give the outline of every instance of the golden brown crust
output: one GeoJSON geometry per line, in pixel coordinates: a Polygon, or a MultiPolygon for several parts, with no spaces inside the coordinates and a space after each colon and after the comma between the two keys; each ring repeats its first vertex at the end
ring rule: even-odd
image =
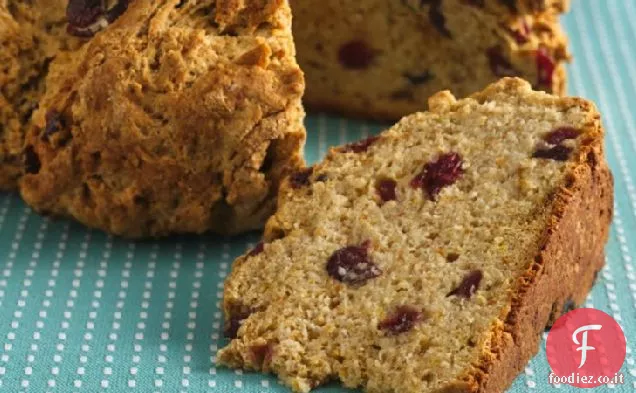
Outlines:
{"type": "Polygon", "coordinates": [[[35,125],[27,137],[26,148],[36,163],[20,181],[22,197],[38,211],[73,217],[84,224],[128,237],[159,236],[174,233],[199,233],[207,231],[234,233],[260,228],[275,206],[275,191],[281,178],[302,165],[301,147],[304,143],[303,112],[300,101],[304,86],[303,75],[295,61],[288,4],[283,0],[187,2],[178,8],[179,0],[136,0],[116,22],[90,40],[78,54],[63,64],[55,64],[54,80],[50,84],[34,117],[35,125]]]}
{"type": "Polygon", "coordinates": [[[599,115],[589,102],[577,99],[570,99],[572,105],[578,105],[594,114],[586,132],[600,137],[586,141],[580,152],[578,162],[571,170],[566,182],[556,194],[552,213],[541,250],[524,276],[519,281],[513,295],[511,309],[502,322],[493,327],[491,347],[484,352],[481,363],[465,377],[466,391],[489,393],[504,391],[537,351],[543,331],[571,306],[583,303],[598,273],[604,264],[604,249],[613,212],[613,179],[604,157],[602,142],[602,130],[599,115]]]}
{"type": "Polygon", "coordinates": [[[45,81],[50,62],[64,52],[75,50],[80,43],[77,39],[66,34],[64,20],[65,0],[35,0],[26,2],[18,0],[0,0],[0,190],[10,190],[17,187],[17,181],[22,172],[22,150],[25,133],[31,124],[31,115],[37,107],[45,88],[45,81]]]}

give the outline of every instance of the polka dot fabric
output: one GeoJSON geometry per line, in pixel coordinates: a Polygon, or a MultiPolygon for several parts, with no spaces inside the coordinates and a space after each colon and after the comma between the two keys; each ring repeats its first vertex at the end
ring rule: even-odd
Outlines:
{"type": "MultiPolygon", "coordinates": [[[[129,242],[65,221],[52,220],[35,215],[14,195],[0,193],[0,393],[45,392],[212,392],[235,393],[288,392],[273,377],[219,368],[215,365],[215,352],[226,342],[222,335],[223,317],[219,308],[223,282],[229,271],[232,260],[258,241],[257,233],[236,238],[196,237],[179,237],[153,242],[129,242]]],[[[615,217],[607,253],[607,264],[585,305],[606,311],[619,322],[627,335],[627,357],[622,370],[626,384],[596,388],[602,391],[633,392],[636,388],[636,369],[632,343],[636,333],[636,121],[632,108],[636,98],[636,54],[632,44],[636,39],[636,2],[621,0],[578,0],[573,2],[573,10],[564,20],[576,58],[569,71],[570,93],[592,99],[599,104],[608,133],[607,142],[608,157],[615,175],[616,195],[615,217]]],[[[315,114],[307,119],[309,134],[306,156],[309,163],[318,160],[329,147],[371,135],[386,126],[324,116],[315,114]]],[[[510,392],[578,391],[573,387],[548,384],[549,370],[543,349],[529,364],[513,385],[510,392]]],[[[317,390],[323,392],[343,391],[341,386],[332,385],[317,390]]]]}

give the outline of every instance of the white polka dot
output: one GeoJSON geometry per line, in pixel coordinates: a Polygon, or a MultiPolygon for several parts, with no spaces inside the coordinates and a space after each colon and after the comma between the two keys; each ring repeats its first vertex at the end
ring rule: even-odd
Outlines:
{"type": "Polygon", "coordinates": [[[24,372],[25,375],[32,375],[32,367],[28,366],[29,367],[25,367],[24,372]]]}
{"type": "Polygon", "coordinates": [[[235,387],[238,388],[242,388],[243,384],[242,381],[238,380],[235,380],[234,383],[235,387]]]}
{"type": "Polygon", "coordinates": [[[216,387],[216,381],[214,380],[209,380],[208,382],[208,386],[214,388],[212,387],[216,387]]]}
{"type": "Polygon", "coordinates": [[[55,387],[56,385],[56,381],[54,380],[48,380],[47,383],[48,386],[51,387],[55,387]]]}
{"type": "Polygon", "coordinates": [[[79,367],[77,370],[77,374],[80,375],[84,375],[85,373],[85,368],[83,367],[79,367]]]}
{"type": "Polygon", "coordinates": [[[129,380],[128,383],[128,387],[135,387],[136,385],[136,381],[134,380],[129,380]]]}
{"type": "Polygon", "coordinates": [[[161,380],[155,380],[154,383],[155,386],[158,387],[162,387],[163,385],[163,381],[161,380]]]}
{"type": "Polygon", "coordinates": [[[111,375],[112,373],[112,368],[108,367],[105,367],[103,370],[103,374],[106,375],[111,375]]]}
{"type": "Polygon", "coordinates": [[[262,380],[261,382],[261,386],[266,388],[269,387],[269,381],[267,380],[262,380]]]}
{"type": "Polygon", "coordinates": [[[162,367],[158,367],[155,369],[155,373],[158,375],[163,375],[164,373],[164,368],[162,367]]]}
{"type": "Polygon", "coordinates": [[[189,380],[185,379],[183,379],[182,382],[182,386],[187,387],[189,386],[189,380]]]}
{"type": "Polygon", "coordinates": [[[27,380],[23,380],[21,381],[21,385],[23,388],[27,388],[29,385],[29,381],[27,380]]]}
{"type": "Polygon", "coordinates": [[[106,380],[102,380],[100,385],[101,385],[102,388],[107,388],[109,386],[109,382],[106,380]]]}
{"type": "Polygon", "coordinates": [[[82,385],[82,381],[78,380],[75,380],[74,383],[74,385],[76,388],[80,388],[82,385]]]}

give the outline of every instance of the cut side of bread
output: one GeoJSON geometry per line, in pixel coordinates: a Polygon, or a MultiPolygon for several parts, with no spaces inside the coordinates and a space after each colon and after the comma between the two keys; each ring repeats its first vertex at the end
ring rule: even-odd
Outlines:
{"type": "Polygon", "coordinates": [[[449,89],[456,96],[466,96],[505,76],[518,76],[530,81],[536,89],[560,95],[565,93],[565,63],[568,59],[566,39],[557,21],[562,2],[534,2],[542,12],[530,12],[527,2],[446,0],[442,1],[404,0],[400,1],[376,0],[353,1],[325,0],[318,3],[304,0],[291,0],[294,17],[294,35],[298,51],[298,60],[307,77],[306,105],[312,109],[321,109],[368,118],[396,120],[413,112],[425,110],[428,97],[438,91],[449,89]],[[524,13],[510,12],[511,8],[523,10],[524,13]]]}
{"type": "Polygon", "coordinates": [[[582,303],[604,261],[604,248],[612,215],[613,182],[604,157],[603,132],[595,105],[579,98],[560,98],[532,90],[530,84],[519,79],[506,78],[467,98],[458,100],[445,91],[430,98],[430,112],[412,114],[377,137],[331,150],[323,162],[290,177],[280,191],[278,212],[268,221],[263,242],[236,261],[224,287],[224,304],[227,334],[233,340],[217,354],[220,364],[274,373],[295,391],[304,392],[335,378],[350,388],[360,387],[369,392],[419,393],[438,392],[500,392],[508,386],[537,350],[541,333],[569,306],[582,303]]]}

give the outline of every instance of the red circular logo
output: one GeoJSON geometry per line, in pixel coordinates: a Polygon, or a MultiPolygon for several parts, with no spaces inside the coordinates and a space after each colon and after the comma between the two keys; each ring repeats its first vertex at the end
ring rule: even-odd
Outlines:
{"type": "Polygon", "coordinates": [[[559,318],[549,332],[546,344],[547,359],[553,372],[549,375],[550,383],[562,383],[581,388],[593,388],[609,383],[623,383],[623,377],[619,372],[626,357],[626,340],[622,329],[612,317],[601,311],[590,308],[581,308],[570,312],[559,318]]]}

